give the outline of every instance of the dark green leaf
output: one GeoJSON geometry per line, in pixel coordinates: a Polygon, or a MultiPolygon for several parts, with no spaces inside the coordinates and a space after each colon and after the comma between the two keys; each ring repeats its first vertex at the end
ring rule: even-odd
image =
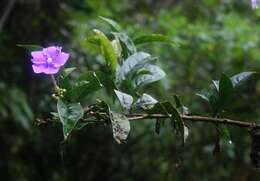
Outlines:
{"type": "Polygon", "coordinates": [[[71,73],[75,70],[77,69],[74,67],[70,67],[72,68],[67,68],[63,69],[59,76],[59,86],[62,88],[68,89],[69,85],[70,87],[69,83],[69,79],[68,78],[71,73]]]}
{"type": "Polygon", "coordinates": [[[126,140],[129,134],[130,130],[130,123],[128,119],[122,114],[111,111],[110,114],[112,126],[113,132],[113,136],[117,143],[119,143],[119,144],[126,140]]]}
{"type": "Polygon", "coordinates": [[[182,142],[184,145],[185,141],[184,133],[185,129],[184,131],[185,128],[184,123],[179,112],[178,111],[170,102],[165,102],[161,103],[164,107],[168,113],[169,114],[172,116],[170,117],[173,124],[174,128],[176,131],[176,132],[180,134],[182,138],[182,142]]]}
{"type": "Polygon", "coordinates": [[[75,126],[79,120],[83,117],[84,113],[82,106],[78,103],[66,104],[60,100],[58,100],[57,104],[57,108],[60,120],[63,126],[64,141],[65,140],[66,140],[75,127],[75,126]]]}
{"type": "Polygon", "coordinates": [[[189,112],[188,108],[182,104],[182,103],[178,95],[174,95],[175,104],[177,109],[183,114],[188,114],[189,112]]]}
{"type": "Polygon", "coordinates": [[[152,34],[150,35],[143,35],[134,39],[134,44],[138,45],[141,44],[155,42],[161,42],[173,44],[177,44],[169,37],[164,35],[158,34],[152,34]]]}
{"type": "Polygon", "coordinates": [[[88,71],[88,72],[82,74],[76,81],[76,82],[72,88],[71,93],[72,100],[77,101],[79,101],[88,95],[89,95],[94,92],[102,88],[102,85],[99,80],[96,74],[92,71],[88,71]]]}
{"type": "Polygon", "coordinates": [[[128,36],[126,33],[122,32],[116,33],[118,32],[114,32],[112,33],[115,37],[116,38],[120,40],[124,55],[124,58],[128,57],[128,56],[133,54],[136,53],[136,48],[133,42],[128,36]]]}
{"type": "Polygon", "coordinates": [[[231,81],[229,77],[228,77],[224,74],[223,73],[219,82],[219,100],[218,100],[220,108],[218,109],[223,109],[232,101],[233,97],[233,93],[234,89],[231,81]]]}
{"type": "Polygon", "coordinates": [[[120,103],[124,110],[130,110],[133,102],[133,97],[131,95],[121,92],[117,90],[114,90],[120,102],[120,103]]]}
{"type": "Polygon", "coordinates": [[[118,23],[111,19],[105,17],[99,16],[100,20],[101,19],[110,25],[113,30],[118,32],[122,30],[120,29],[122,29],[118,23]]]}
{"type": "Polygon", "coordinates": [[[24,48],[30,51],[35,51],[43,49],[44,48],[38,45],[26,44],[17,44],[18,47],[24,48]]]}

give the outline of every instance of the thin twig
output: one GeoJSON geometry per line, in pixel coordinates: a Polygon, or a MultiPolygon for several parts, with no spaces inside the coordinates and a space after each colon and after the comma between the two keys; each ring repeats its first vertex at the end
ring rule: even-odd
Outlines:
{"type": "Polygon", "coordinates": [[[55,90],[59,88],[58,86],[55,78],[54,75],[51,75],[51,79],[54,86],[54,88],[55,90]]]}
{"type": "MultiPolygon", "coordinates": [[[[186,121],[199,122],[215,123],[228,125],[241,127],[248,128],[260,128],[260,124],[259,124],[252,122],[248,122],[235,120],[224,118],[217,118],[202,116],[197,116],[181,115],[182,119],[186,121]]],[[[127,115],[128,119],[131,121],[136,121],[146,119],[168,118],[172,116],[171,115],[155,114],[133,114],[131,115],[127,115]]]]}

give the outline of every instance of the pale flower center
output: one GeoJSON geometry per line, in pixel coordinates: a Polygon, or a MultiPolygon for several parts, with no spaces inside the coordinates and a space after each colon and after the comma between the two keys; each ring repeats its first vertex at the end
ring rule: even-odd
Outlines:
{"type": "Polygon", "coordinates": [[[50,57],[47,58],[47,63],[52,63],[53,59],[50,57]]]}

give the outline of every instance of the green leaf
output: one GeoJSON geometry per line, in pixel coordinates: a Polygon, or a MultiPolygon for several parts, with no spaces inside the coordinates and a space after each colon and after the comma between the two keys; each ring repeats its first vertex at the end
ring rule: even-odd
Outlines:
{"type": "Polygon", "coordinates": [[[161,42],[165,43],[176,44],[170,37],[160,34],[153,34],[149,35],[143,35],[134,39],[134,44],[138,45],[141,44],[155,42],[161,42]]]}
{"type": "Polygon", "coordinates": [[[63,101],[59,100],[58,100],[57,104],[57,108],[60,120],[63,126],[63,130],[64,140],[66,140],[75,127],[78,121],[83,117],[84,113],[82,106],[81,107],[80,103],[65,104],[63,101]]]}
{"type": "Polygon", "coordinates": [[[126,116],[125,116],[122,114],[111,111],[110,114],[111,123],[112,123],[113,136],[117,143],[121,144],[122,142],[126,140],[129,134],[130,130],[130,123],[126,116]]]}
{"type": "Polygon", "coordinates": [[[164,71],[159,67],[155,65],[152,65],[148,64],[143,67],[143,69],[149,71],[149,74],[142,74],[134,78],[134,82],[136,87],[142,85],[144,85],[155,82],[156,81],[160,80],[166,75],[164,71]]]}
{"type": "Polygon", "coordinates": [[[183,114],[188,114],[189,112],[188,108],[182,104],[182,103],[178,95],[174,95],[175,104],[177,109],[183,114]]]}
{"type": "Polygon", "coordinates": [[[123,63],[121,67],[119,67],[119,68],[116,75],[116,84],[119,85],[123,82],[122,81],[126,79],[129,74],[136,71],[140,68],[144,66],[147,62],[152,60],[152,58],[150,54],[143,52],[138,52],[128,57],[123,63]]]}
{"type": "Polygon", "coordinates": [[[116,94],[118,99],[119,99],[120,103],[124,110],[130,110],[133,102],[133,97],[131,95],[121,92],[117,90],[114,90],[116,94]]]}
{"type": "Polygon", "coordinates": [[[207,95],[203,93],[197,93],[194,95],[196,95],[207,102],[208,104],[210,102],[209,99],[208,95],[207,95]]]}
{"type": "Polygon", "coordinates": [[[135,46],[133,42],[128,36],[126,33],[122,32],[113,32],[114,37],[120,40],[122,49],[123,49],[123,55],[124,53],[123,57],[125,58],[128,57],[128,56],[133,54],[137,51],[135,46]]]}
{"type": "Polygon", "coordinates": [[[59,76],[59,86],[66,89],[69,89],[69,78],[68,78],[71,73],[75,70],[76,70],[76,67],[72,67],[70,68],[66,68],[62,70],[59,76]]]}
{"type": "Polygon", "coordinates": [[[76,82],[73,86],[71,92],[71,96],[72,100],[76,102],[79,101],[85,97],[89,95],[94,92],[95,92],[103,87],[98,78],[95,72],[93,71],[88,71],[79,76],[79,77],[76,81],[76,82]]]}
{"type": "Polygon", "coordinates": [[[156,104],[158,101],[151,96],[147,94],[143,94],[136,102],[136,105],[141,107],[146,106],[148,106],[156,104]]]}
{"type": "Polygon", "coordinates": [[[186,139],[187,131],[187,129],[185,134],[185,126],[182,118],[180,114],[176,108],[169,102],[159,102],[155,104],[153,108],[148,111],[149,114],[164,114],[170,116],[170,117],[174,130],[181,135],[182,139],[182,143],[184,144],[186,139]]]}
{"type": "Polygon", "coordinates": [[[43,49],[44,48],[38,45],[26,44],[17,44],[17,46],[28,50],[31,51],[35,51],[43,49]]]}
{"type": "Polygon", "coordinates": [[[104,33],[98,30],[94,30],[96,37],[99,39],[100,43],[101,50],[104,57],[108,66],[110,67],[113,73],[117,72],[116,71],[117,65],[117,56],[115,51],[111,42],[106,36],[104,33]]]}
{"type": "Polygon", "coordinates": [[[176,125],[176,130],[178,134],[179,132],[181,136],[183,141],[183,145],[185,143],[184,136],[184,123],[179,112],[178,111],[170,102],[163,102],[162,105],[164,106],[168,113],[169,114],[171,115],[171,119],[176,125]]]}
{"type": "Polygon", "coordinates": [[[233,85],[229,77],[228,77],[224,74],[222,74],[219,82],[219,100],[218,98],[219,105],[219,109],[223,109],[227,107],[232,100],[233,98],[233,92],[234,90],[233,85]]]}
{"type": "Polygon", "coordinates": [[[219,110],[219,93],[214,85],[211,85],[209,89],[202,90],[201,92],[196,94],[198,96],[204,100],[208,103],[212,110],[214,116],[219,110]]]}
{"type": "Polygon", "coordinates": [[[237,74],[231,77],[231,80],[234,87],[238,87],[239,86],[244,82],[249,79],[252,75],[256,74],[256,72],[244,72],[237,74]]]}
{"type": "Polygon", "coordinates": [[[75,69],[76,71],[76,67],[69,67],[71,68],[67,68],[63,69],[60,75],[61,78],[64,79],[68,77],[75,69]]]}
{"type": "Polygon", "coordinates": [[[99,18],[110,25],[113,30],[118,32],[122,30],[120,29],[122,29],[118,23],[111,19],[105,17],[99,16],[99,18]]]}

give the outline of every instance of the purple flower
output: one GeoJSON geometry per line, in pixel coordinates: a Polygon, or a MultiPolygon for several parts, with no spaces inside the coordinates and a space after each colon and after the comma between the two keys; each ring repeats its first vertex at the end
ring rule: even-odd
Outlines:
{"type": "Polygon", "coordinates": [[[260,2],[260,0],[251,0],[251,5],[253,9],[259,8],[258,7],[258,6],[260,2]]]}
{"type": "Polygon", "coordinates": [[[67,61],[69,57],[69,54],[61,51],[62,47],[50,46],[51,47],[44,48],[40,51],[32,51],[31,54],[32,58],[31,60],[33,64],[32,67],[34,72],[36,73],[55,74],[59,71],[60,67],[64,65],[67,61]]]}

